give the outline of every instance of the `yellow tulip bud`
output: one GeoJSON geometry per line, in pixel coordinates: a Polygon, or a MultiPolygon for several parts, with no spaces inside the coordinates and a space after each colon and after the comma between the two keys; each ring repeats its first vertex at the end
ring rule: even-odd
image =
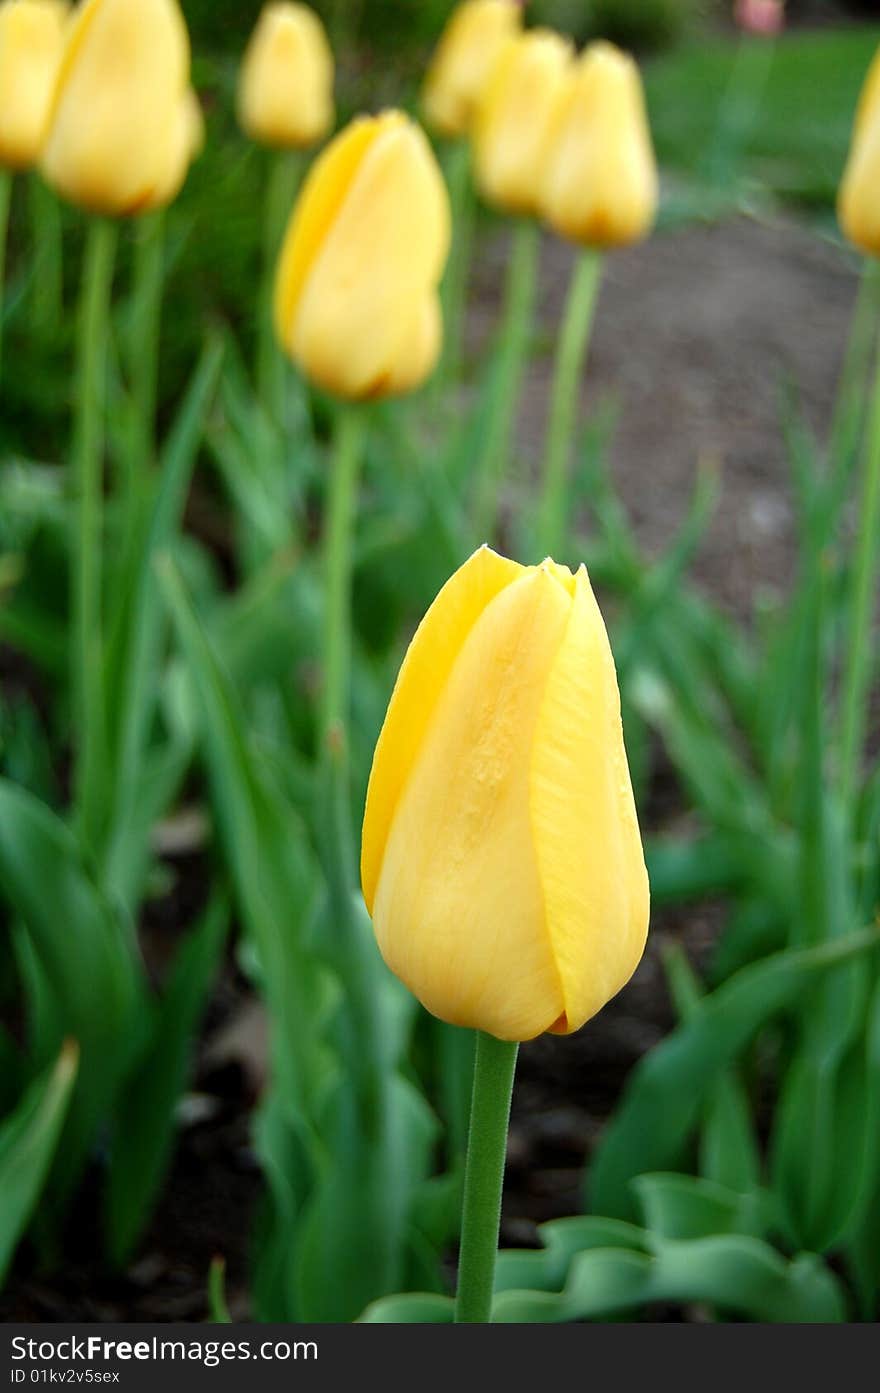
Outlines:
{"type": "Polygon", "coordinates": [[[324,138],[332,127],[334,119],[333,87],[334,77],[333,55],[323,26],[317,15],[304,4],[272,3],[264,6],[245,52],[238,86],[238,114],[241,127],[250,138],[265,145],[284,148],[305,148],[324,138]]]}
{"type": "Polygon", "coordinates": [[[483,547],[448,581],[421,623],[401,668],[374,756],[363,828],[361,872],[364,895],[384,960],[432,1013],[450,1023],[477,1028],[505,1040],[526,1040],[546,1031],[569,1034],[594,1015],[629,980],[643,953],[649,914],[648,883],[623,740],[615,666],[603,622],[583,566],[576,575],[552,562],[525,568],[483,547]]]}
{"type": "Polygon", "coordinates": [[[476,105],[498,52],[504,41],[521,27],[522,8],[510,0],[465,0],[453,13],[442,35],[426,76],[422,100],[426,121],[438,134],[452,138],[459,137],[469,132],[476,105]]]}
{"type": "Polygon", "coordinates": [[[640,77],[633,60],[609,43],[600,42],[590,46],[569,72],[560,95],[548,144],[547,163],[542,186],[541,211],[549,223],[563,236],[582,245],[605,247],[629,245],[647,235],[657,214],[658,178],[640,77]]]}
{"type": "Polygon", "coordinates": [[[0,7],[0,164],[13,169],[25,169],[35,164],[39,159],[47,130],[55,83],[63,51],[67,6],[57,0],[7,0],[0,7]]]}
{"type": "Polygon", "coordinates": [[[880,119],[880,47],[875,54],[863,84],[857,107],[854,125],[854,134],[857,135],[871,123],[880,119]]]}
{"type": "Polygon", "coordinates": [[[506,41],[495,60],[477,108],[473,128],[474,171],[477,184],[486,200],[505,211],[525,215],[537,213],[548,138],[554,110],[572,57],[572,47],[565,39],[548,30],[536,29],[506,41]]]}
{"type": "Polygon", "coordinates": [[[186,27],[176,0],[83,0],[69,26],[42,163],[44,176],[61,195],[93,212],[114,216],[138,213],[167,203],[178,191],[200,137],[195,115],[195,99],[189,88],[190,49],[186,27]]]}
{"type": "Polygon", "coordinates": [[[279,260],[274,301],[276,332],[282,347],[309,378],[336,395],[353,400],[404,393],[419,385],[433,369],[441,347],[442,325],[437,293],[450,243],[450,213],[445,183],[423,131],[402,113],[394,111],[355,120],[331,142],[310,171],[289,222],[279,260]]]}

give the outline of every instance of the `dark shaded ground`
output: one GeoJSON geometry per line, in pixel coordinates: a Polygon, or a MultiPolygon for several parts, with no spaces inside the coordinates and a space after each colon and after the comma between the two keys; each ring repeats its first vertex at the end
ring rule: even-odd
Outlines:
{"type": "MultiPolygon", "coordinates": [[[[721,505],[696,570],[706,588],[735,612],[746,613],[759,589],[786,587],[793,571],[792,524],[786,457],[779,430],[779,390],[786,376],[798,383],[812,424],[825,427],[855,289],[855,276],[836,249],[788,223],[763,225],[745,220],[672,234],[610,260],[599,308],[586,397],[590,403],[613,385],[623,405],[613,455],[615,477],[644,545],[652,552],[668,540],[681,518],[700,455],[718,458],[723,478],[721,505]]],[[[232,966],[228,964],[205,1024],[194,1093],[185,1101],[175,1162],[161,1206],[135,1262],[123,1276],[108,1280],[87,1256],[97,1249],[92,1196],[85,1196],[72,1226],[60,1273],[44,1283],[25,1250],[0,1305],[3,1320],[172,1320],[204,1317],[207,1268],[214,1253],[225,1254],[233,1316],[246,1315],[247,1241],[260,1184],[247,1132],[263,1055],[264,1022],[232,966]]],[[[543,1038],[522,1050],[511,1133],[502,1241],[512,1244],[534,1243],[536,1222],[577,1211],[584,1163],[633,1063],[669,1028],[671,1018],[659,960],[664,941],[679,939],[698,962],[716,935],[722,908],[710,905],[655,916],[648,953],[628,989],[575,1038],[543,1038]]],[[[160,965],[204,882],[197,857],[183,856],[172,863],[177,878],[173,898],[152,911],[146,926],[149,957],[160,965]]],[[[549,359],[535,364],[526,390],[519,436],[525,469],[539,455],[550,370],[549,359]]],[[[503,239],[493,245],[480,274],[473,342],[478,346],[494,323],[506,248],[503,239]]],[[[548,343],[559,314],[570,258],[565,248],[547,243],[539,310],[548,343]]],[[[644,819],[649,829],[668,828],[681,811],[671,774],[658,762],[644,819]]]]}

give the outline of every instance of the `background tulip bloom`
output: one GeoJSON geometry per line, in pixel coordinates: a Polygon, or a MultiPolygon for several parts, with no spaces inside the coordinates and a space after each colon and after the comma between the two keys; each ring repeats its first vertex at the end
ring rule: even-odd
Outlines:
{"type": "Polygon", "coordinates": [[[579,1028],[626,983],[642,956],[648,924],[648,884],[623,740],[616,675],[606,631],[583,566],[576,575],[550,561],[526,568],[482,548],[450,579],[428,612],[405,657],[375,753],[363,828],[362,885],[385,962],[433,1014],[453,1024],[475,1027],[504,1040],[526,1040],[546,1031],[566,1034],[579,1028]]]}
{"type": "Polygon", "coordinates": [[[839,189],[838,214],[841,227],[849,241],[870,255],[880,256],[880,56],[874,60],[864,85],[857,112],[847,166],[839,189]]]}
{"type": "Polygon", "coordinates": [[[853,129],[854,135],[857,135],[871,123],[880,120],[880,47],[875,53],[862,87],[856,111],[853,129]]]}
{"type": "Polygon", "coordinates": [[[0,164],[13,169],[25,169],[38,162],[46,135],[55,83],[63,51],[67,6],[56,0],[8,0],[0,6],[0,164]]]}
{"type": "Polygon", "coordinates": [[[85,0],[70,23],[41,167],[49,183],[66,198],[95,213],[116,216],[141,212],[167,203],[177,193],[201,138],[201,119],[189,83],[190,51],[186,25],[175,0],[85,0]]]}
{"type": "Polygon", "coordinates": [[[452,138],[463,136],[469,131],[475,110],[493,63],[506,38],[514,35],[521,26],[521,7],[510,0],[465,0],[453,13],[442,35],[427,74],[422,99],[426,121],[438,134],[452,138]]]}
{"type": "Polygon", "coordinates": [[[586,246],[609,247],[626,245],[642,239],[652,227],[658,203],[658,178],[640,77],[635,61],[609,43],[592,44],[567,75],[559,99],[548,146],[547,163],[542,186],[541,212],[562,236],[586,246]]]}
{"type": "Polygon", "coordinates": [[[573,52],[571,44],[553,31],[537,29],[508,40],[498,53],[476,112],[473,129],[474,168],[477,185],[487,201],[508,212],[528,215],[537,212],[546,148],[552,117],[573,52]]]}
{"type": "Polygon", "coordinates": [[[250,138],[265,145],[282,148],[306,148],[323,139],[331,130],[334,120],[333,84],[335,61],[320,18],[304,4],[274,3],[263,8],[244,55],[238,89],[238,114],[241,127],[250,138]]]}
{"type": "Polygon", "coordinates": [[[442,324],[437,292],[449,247],[450,221],[448,198],[443,178],[424,132],[401,112],[388,112],[377,117],[357,119],[328,146],[311,170],[288,225],[280,257],[275,290],[275,328],[282,347],[309,378],[333,393],[352,400],[403,393],[419,385],[433,369],[441,346],[442,324]]]}

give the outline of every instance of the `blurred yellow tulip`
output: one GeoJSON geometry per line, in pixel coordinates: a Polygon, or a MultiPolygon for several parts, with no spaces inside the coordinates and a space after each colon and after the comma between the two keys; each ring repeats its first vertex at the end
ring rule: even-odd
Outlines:
{"type": "Polygon", "coordinates": [[[201,114],[194,94],[189,87],[190,50],[186,26],[176,0],[84,0],[70,21],[42,162],[42,170],[49,183],[64,197],[94,213],[116,216],[138,213],[166,204],[176,195],[202,139],[201,114]]]}
{"type": "Polygon", "coordinates": [[[572,57],[572,44],[550,30],[536,29],[507,40],[498,53],[477,107],[473,128],[474,171],[477,185],[488,202],[507,212],[526,215],[537,213],[548,138],[554,110],[572,57]]]}
{"type": "Polygon", "coordinates": [[[275,331],[284,350],[310,379],[339,396],[352,400],[400,394],[419,386],[433,368],[441,347],[442,323],[437,291],[450,245],[450,213],[445,183],[422,129],[402,113],[393,111],[374,117],[359,117],[332,141],[311,169],[289,221],[279,261],[275,290],[275,331]]]}
{"type": "Polygon", "coordinates": [[[25,169],[37,163],[40,157],[48,125],[55,83],[63,51],[67,6],[59,0],[6,0],[0,7],[0,164],[12,169],[25,169]]]}
{"type": "Polygon", "coordinates": [[[866,78],[856,115],[848,161],[838,195],[838,217],[843,232],[854,245],[870,255],[880,256],[880,53],[878,53],[866,78]]]}
{"type": "Polygon", "coordinates": [[[364,895],[385,962],[433,1014],[450,1023],[480,1029],[506,1041],[576,1030],[623,987],[641,959],[648,927],[649,888],[624,745],[615,667],[607,635],[584,567],[575,574],[551,561],[525,568],[483,547],[448,581],[421,623],[401,668],[374,756],[363,828],[361,872],[364,895]]]}
{"type": "Polygon", "coordinates": [[[862,87],[857,107],[854,125],[854,131],[856,135],[871,122],[880,118],[880,48],[878,48],[870,66],[862,87]]]}
{"type": "Polygon", "coordinates": [[[630,244],[646,236],[654,222],[658,200],[658,178],[640,77],[635,61],[607,42],[591,44],[567,75],[559,97],[547,148],[547,163],[542,182],[541,213],[562,236],[585,246],[612,247],[630,244]]]}
{"type": "Polygon", "coordinates": [[[422,98],[426,121],[439,135],[454,138],[467,134],[470,129],[476,105],[484,87],[493,63],[504,40],[520,29],[522,21],[522,8],[511,0],[466,0],[454,10],[441,37],[426,76],[422,98]]]}
{"type": "Polygon", "coordinates": [[[238,116],[241,127],[250,138],[265,145],[282,148],[306,148],[324,138],[332,128],[334,117],[333,87],[334,63],[331,48],[321,21],[306,5],[291,3],[269,3],[262,10],[243,59],[238,88],[238,116]]]}

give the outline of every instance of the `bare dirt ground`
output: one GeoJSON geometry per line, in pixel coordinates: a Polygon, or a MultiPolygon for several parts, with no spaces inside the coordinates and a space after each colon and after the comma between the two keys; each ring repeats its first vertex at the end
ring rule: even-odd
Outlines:
{"type": "MultiPolygon", "coordinates": [[[[782,393],[787,383],[798,389],[808,421],[825,436],[857,284],[857,269],[839,248],[790,221],[759,222],[744,218],[722,224],[684,229],[607,258],[584,384],[584,413],[613,392],[621,409],[611,453],[613,476],[643,544],[651,555],[668,542],[683,518],[700,459],[718,462],[722,483],[719,505],[696,568],[697,577],[712,596],[740,614],[748,614],[758,591],[785,589],[792,578],[793,520],[788,463],[780,426],[782,393]]],[[[573,254],[565,244],[547,237],[542,253],[537,339],[549,346],[562,309],[573,254]]],[[[491,244],[475,273],[478,307],[472,322],[472,345],[478,353],[496,323],[508,241],[502,234],[491,244]]],[[[519,447],[527,461],[539,461],[552,369],[550,351],[533,363],[524,392],[518,432],[519,447]]]]}
{"type": "MultiPolygon", "coordinates": [[[[585,411],[613,387],[623,407],[612,454],[614,477],[643,544],[652,553],[667,543],[683,515],[700,456],[716,457],[723,473],[720,506],[696,567],[706,590],[739,614],[747,614],[758,591],[788,586],[794,561],[788,465],[779,427],[780,389],[787,379],[798,385],[810,422],[825,431],[856,285],[856,272],[839,250],[793,224],[741,221],[683,230],[609,258],[583,394],[585,411]]],[[[95,1205],[85,1194],[70,1234],[61,1270],[45,1280],[26,1251],[0,1303],[2,1319],[180,1320],[204,1317],[207,1267],[214,1252],[227,1255],[233,1315],[246,1315],[247,1240],[259,1194],[259,1179],[248,1139],[248,1116],[254,1102],[253,1053],[261,1050],[259,1013],[230,963],[206,1021],[195,1087],[162,1204],[132,1266],[112,1279],[96,1265],[95,1205]]],[[[698,958],[716,934],[723,907],[712,904],[655,916],[648,954],[630,986],[576,1037],[541,1039],[523,1049],[512,1125],[502,1241],[519,1245],[535,1242],[535,1223],[578,1210],[584,1163],[631,1067],[672,1023],[659,959],[662,944],[676,937],[698,958]]],[[[502,236],[490,243],[475,276],[474,348],[484,344],[497,320],[507,241],[502,236]]],[[[525,468],[539,459],[552,365],[548,353],[533,365],[524,396],[518,437],[525,468]]],[[[548,239],[543,256],[538,334],[548,347],[561,310],[571,253],[548,239]]],[[[654,831],[678,813],[678,801],[667,770],[658,765],[648,818],[654,831]]],[[[147,928],[158,961],[180,927],[171,901],[168,914],[158,914],[147,928]]],[[[198,865],[177,862],[178,899],[198,898],[203,877],[198,865]]]]}

